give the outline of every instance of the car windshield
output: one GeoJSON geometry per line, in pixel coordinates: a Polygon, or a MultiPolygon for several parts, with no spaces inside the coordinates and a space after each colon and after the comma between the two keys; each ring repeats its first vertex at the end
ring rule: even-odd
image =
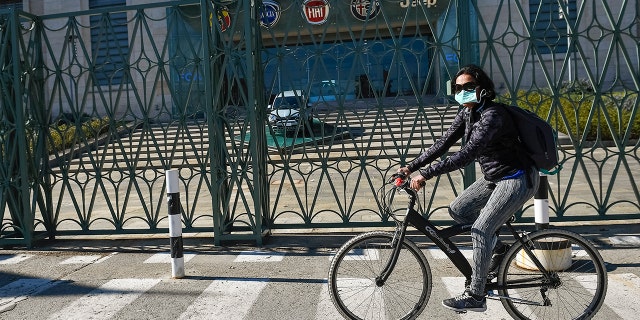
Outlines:
{"type": "Polygon", "coordinates": [[[286,107],[291,108],[299,108],[298,98],[294,96],[291,96],[287,97],[279,97],[275,99],[273,104],[274,108],[286,107]]]}

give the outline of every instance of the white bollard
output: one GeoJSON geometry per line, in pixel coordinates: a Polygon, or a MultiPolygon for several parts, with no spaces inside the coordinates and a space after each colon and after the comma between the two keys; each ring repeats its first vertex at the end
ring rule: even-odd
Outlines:
{"type": "MultiPolygon", "coordinates": [[[[534,241],[534,248],[532,251],[537,258],[547,271],[562,271],[568,269],[572,264],[572,254],[571,243],[564,239],[559,239],[549,238],[539,241],[534,241]]],[[[538,270],[537,266],[533,263],[527,254],[521,249],[515,260],[517,266],[529,270],[538,270]]]]}
{"type": "Polygon", "coordinates": [[[165,174],[167,190],[169,229],[171,257],[172,275],[173,278],[182,278],[185,276],[182,232],[182,227],[180,209],[179,184],[179,173],[177,169],[166,170],[165,174]]]}
{"type": "MultiPolygon", "coordinates": [[[[565,270],[571,266],[572,262],[572,250],[571,245],[568,241],[560,239],[551,239],[543,241],[538,241],[534,242],[533,254],[538,258],[547,271],[560,271],[565,270]]],[[[540,172],[540,183],[534,198],[535,225],[537,230],[546,229],[549,227],[548,179],[547,174],[540,172]]],[[[516,258],[516,265],[522,268],[530,270],[538,270],[537,266],[533,263],[524,251],[521,249],[516,258]]]]}

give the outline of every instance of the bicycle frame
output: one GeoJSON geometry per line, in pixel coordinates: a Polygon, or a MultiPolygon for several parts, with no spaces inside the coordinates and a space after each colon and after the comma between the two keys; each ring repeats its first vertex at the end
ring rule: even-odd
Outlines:
{"type": "MultiPolygon", "coordinates": [[[[378,193],[381,197],[381,215],[392,218],[396,223],[395,233],[381,230],[365,232],[352,238],[342,245],[331,262],[328,278],[329,294],[340,314],[349,319],[375,319],[381,316],[396,319],[416,318],[427,306],[435,280],[427,255],[407,235],[408,226],[413,227],[434,243],[466,279],[465,287],[470,286],[473,273],[473,263],[462,254],[456,236],[474,234],[473,223],[448,226],[435,226],[429,217],[420,213],[418,194],[403,175],[394,175],[388,184],[393,183],[393,189],[385,189],[387,183],[381,187],[378,193]],[[409,198],[397,197],[399,191],[405,191],[409,198]],[[402,202],[400,206],[394,204],[394,199],[402,202]]],[[[603,303],[607,287],[606,267],[595,246],[582,236],[571,231],[552,228],[530,232],[521,230],[512,224],[516,220],[512,217],[505,224],[515,240],[508,248],[497,271],[493,270],[486,280],[484,296],[488,299],[499,300],[507,312],[516,319],[531,319],[547,318],[562,314],[578,319],[589,318],[599,310],[603,303]]],[[[466,309],[454,309],[454,311],[464,313],[466,309]]]]}
{"type": "MultiPolygon", "coordinates": [[[[465,257],[454,243],[449,238],[470,231],[472,224],[455,225],[441,230],[439,229],[414,209],[417,197],[415,192],[405,189],[409,195],[409,201],[405,218],[400,225],[400,233],[397,232],[392,247],[399,248],[397,244],[403,242],[405,237],[407,228],[411,225],[430,239],[443,251],[456,267],[465,277],[470,282],[472,271],[471,266],[465,257]]],[[[395,266],[400,251],[395,249],[387,264],[380,274],[375,280],[379,286],[383,285],[395,266]]]]}
{"type": "MultiPolygon", "coordinates": [[[[471,265],[459,249],[450,239],[455,236],[470,232],[473,224],[458,224],[445,228],[439,229],[427,219],[422,216],[414,207],[417,200],[417,193],[410,189],[404,189],[409,196],[409,203],[406,210],[406,215],[399,228],[392,244],[392,248],[401,248],[397,244],[403,242],[406,235],[406,231],[409,226],[412,226],[422,233],[444,252],[449,259],[465,278],[467,282],[471,281],[472,271],[471,265]]],[[[554,285],[553,281],[545,281],[548,279],[553,279],[529,247],[524,244],[528,241],[520,235],[507,220],[506,225],[510,230],[514,237],[516,242],[523,242],[523,249],[533,262],[544,275],[537,283],[533,283],[529,280],[522,283],[512,283],[505,285],[499,285],[495,282],[487,283],[485,288],[488,291],[511,288],[541,287],[543,282],[549,285],[554,285]]],[[[392,255],[387,264],[381,273],[376,279],[376,283],[380,286],[383,285],[393,270],[395,266],[400,250],[394,250],[392,255]]],[[[520,303],[528,303],[528,301],[520,301],[520,303]]],[[[541,288],[541,293],[545,295],[544,291],[541,288]]],[[[510,297],[509,299],[516,300],[510,297]]]]}

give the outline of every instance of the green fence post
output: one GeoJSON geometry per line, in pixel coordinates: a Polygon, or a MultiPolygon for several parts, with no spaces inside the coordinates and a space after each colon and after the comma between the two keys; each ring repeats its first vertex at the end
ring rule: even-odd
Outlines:
{"type": "Polygon", "coordinates": [[[250,145],[252,154],[253,178],[254,187],[252,196],[254,202],[255,224],[253,232],[258,245],[262,245],[262,235],[265,228],[264,222],[269,212],[269,185],[267,179],[266,132],[265,128],[266,118],[266,104],[264,90],[264,84],[261,59],[261,39],[259,19],[261,2],[254,0],[246,0],[248,9],[248,18],[245,23],[245,39],[247,39],[245,56],[248,73],[248,83],[253,84],[248,87],[248,103],[252,104],[249,108],[251,127],[252,128],[250,145]]]}
{"type": "MultiPolygon", "coordinates": [[[[472,23],[474,23],[471,18],[475,18],[475,14],[472,14],[472,7],[471,2],[475,0],[456,0],[457,4],[456,9],[456,19],[458,27],[458,51],[459,67],[474,63],[477,63],[479,53],[477,44],[474,45],[474,41],[477,41],[477,28],[472,28],[472,23]]],[[[463,184],[465,188],[471,185],[476,179],[476,175],[475,162],[463,168],[463,184]]],[[[477,26],[477,21],[475,23],[477,26]]]]}
{"type": "Polygon", "coordinates": [[[205,90],[205,98],[209,140],[209,153],[211,176],[211,190],[214,239],[214,244],[219,245],[222,237],[225,232],[226,218],[226,209],[224,205],[228,188],[226,173],[226,163],[224,131],[224,125],[220,113],[221,96],[213,90],[219,87],[218,82],[222,76],[219,64],[220,55],[217,51],[220,39],[217,33],[215,20],[209,17],[214,17],[214,9],[211,2],[206,0],[200,0],[201,12],[203,56],[205,60],[204,76],[205,90]]]}
{"type": "Polygon", "coordinates": [[[2,195],[10,213],[16,238],[21,238],[24,244],[31,247],[34,228],[34,215],[29,203],[30,194],[29,189],[29,178],[27,150],[23,86],[23,72],[21,64],[20,43],[20,22],[18,18],[18,12],[11,8],[7,15],[5,38],[2,43],[3,67],[3,81],[7,87],[3,88],[6,93],[3,97],[9,97],[3,100],[3,133],[6,139],[3,147],[3,163],[7,176],[3,177],[6,181],[7,186],[2,195]]]}

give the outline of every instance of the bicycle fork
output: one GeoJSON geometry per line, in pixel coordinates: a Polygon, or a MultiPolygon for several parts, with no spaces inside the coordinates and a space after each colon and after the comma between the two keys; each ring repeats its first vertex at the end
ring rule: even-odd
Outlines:
{"type": "Polygon", "coordinates": [[[391,243],[392,253],[390,258],[386,265],[379,275],[375,278],[377,287],[382,287],[391,274],[395,266],[399,256],[405,236],[408,225],[405,223],[403,223],[400,228],[397,228],[395,234],[391,243]]]}

